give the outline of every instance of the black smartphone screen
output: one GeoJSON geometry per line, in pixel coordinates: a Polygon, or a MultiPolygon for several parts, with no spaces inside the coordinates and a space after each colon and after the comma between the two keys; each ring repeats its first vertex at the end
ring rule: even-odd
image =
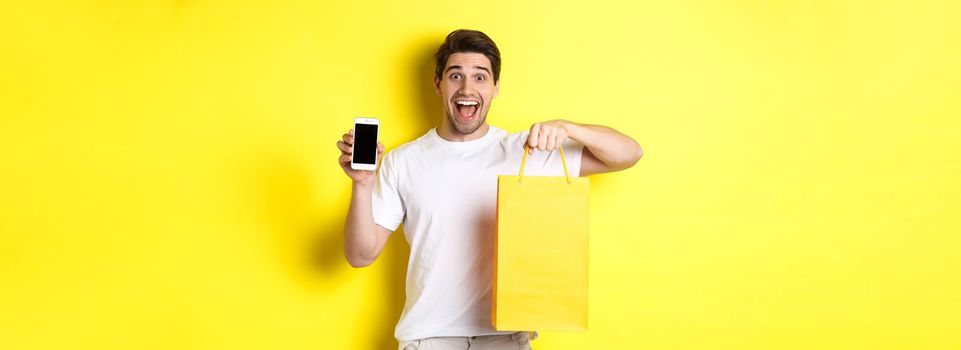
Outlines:
{"type": "Polygon", "coordinates": [[[354,142],[353,149],[353,163],[374,164],[376,160],[377,138],[378,125],[366,124],[355,124],[354,142]]]}

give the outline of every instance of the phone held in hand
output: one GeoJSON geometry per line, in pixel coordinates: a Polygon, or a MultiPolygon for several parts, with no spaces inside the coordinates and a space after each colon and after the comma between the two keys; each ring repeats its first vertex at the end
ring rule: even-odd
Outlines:
{"type": "Polygon", "coordinates": [[[354,119],[354,139],[351,163],[351,168],[355,170],[376,170],[377,154],[377,146],[379,138],[379,122],[378,118],[358,117],[354,119]]]}

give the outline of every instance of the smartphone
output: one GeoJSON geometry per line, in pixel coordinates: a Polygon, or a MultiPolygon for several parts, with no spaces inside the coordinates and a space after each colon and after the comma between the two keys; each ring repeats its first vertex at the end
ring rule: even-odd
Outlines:
{"type": "Polygon", "coordinates": [[[376,170],[377,154],[377,146],[379,138],[379,120],[375,118],[361,117],[357,117],[354,121],[354,138],[351,168],[357,170],[376,170]]]}

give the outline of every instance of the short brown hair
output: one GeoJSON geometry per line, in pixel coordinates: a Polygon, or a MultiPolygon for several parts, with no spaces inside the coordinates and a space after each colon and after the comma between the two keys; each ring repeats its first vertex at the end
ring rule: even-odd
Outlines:
{"type": "Polygon", "coordinates": [[[451,54],[456,53],[471,52],[484,54],[490,60],[493,72],[492,73],[495,82],[499,81],[501,62],[500,53],[495,43],[485,33],[475,30],[459,29],[448,34],[445,40],[439,47],[435,55],[436,62],[435,77],[441,78],[448,59],[451,54]]]}

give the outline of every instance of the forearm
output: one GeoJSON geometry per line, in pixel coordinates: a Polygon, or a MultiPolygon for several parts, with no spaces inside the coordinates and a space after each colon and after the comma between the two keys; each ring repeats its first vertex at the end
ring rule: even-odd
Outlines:
{"type": "Polygon", "coordinates": [[[369,265],[378,256],[378,239],[373,218],[371,201],[372,185],[366,185],[354,183],[352,190],[351,200],[345,224],[345,236],[344,247],[347,260],[356,267],[369,265]]]}
{"type": "Polygon", "coordinates": [[[596,157],[602,162],[611,167],[622,169],[630,167],[636,163],[643,156],[643,151],[639,144],[632,138],[611,128],[600,125],[581,124],[573,122],[567,121],[565,125],[568,131],[568,137],[583,144],[596,157]]]}

